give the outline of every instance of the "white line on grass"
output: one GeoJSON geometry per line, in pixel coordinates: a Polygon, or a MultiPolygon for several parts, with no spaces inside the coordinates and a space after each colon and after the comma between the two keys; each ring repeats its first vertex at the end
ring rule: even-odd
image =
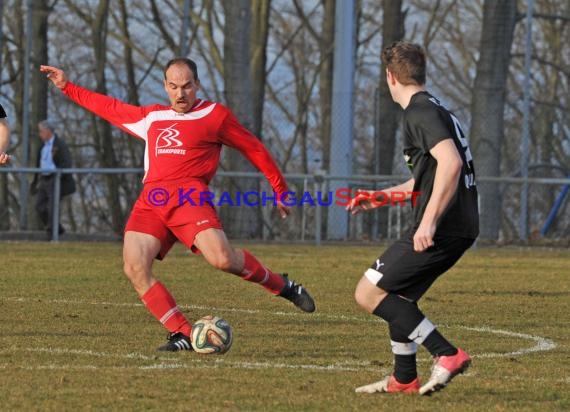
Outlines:
{"type": "MultiPolygon", "coordinates": [[[[94,365],[90,364],[82,365],[60,364],[49,363],[41,365],[26,365],[0,364],[0,370],[12,370],[16,369],[33,371],[46,370],[81,371],[95,371],[104,370],[121,371],[144,370],[157,370],[190,369],[214,369],[224,365],[214,364],[195,364],[191,365],[176,363],[172,364],[162,363],[145,366],[110,366],[94,365]]],[[[541,377],[532,379],[536,382],[561,383],[570,383],[570,377],[564,377],[552,380],[541,377]]],[[[519,381],[526,381],[529,379],[513,376],[508,379],[519,381]]],[[[377,371],[379,375],[390,373],[388,369],[377,371]]],[[[464,377],[471,377],[474,375],[468,372],[462,375],[464,377]]],[[[254,369],[251,365],[248,369],[254,369]]],[[[332,371],[329,367],[326,371],[332,371]]],[[[293,367],[288,364],[287,367],[293,367]]],[[[358,369],[359,372],[363,370],[358,369]]],[[[274,367],[272,364],[270,367],[274,367]]]]}
{"type": "MultiPolygon", "coordinates": [[[[332,365],[324,367],[319,367],[316,365],[296,365],[252,363],[242,362],[241,364],[231,363],[204,363],[200,364],[162,363],[154,364],[143,366],[106,366],[89,364],[85,365],[57,364],[52,363],[40,365],[26,365],[0,364],[0,370],[11,370],[16,369],[37,371],[38,370],[132,370],[158,370],[189,369],[214,369],[224,367],[248,369],[271,369],[275,368],[298,369],[308,369],[318,371],[347,371],[362,372],[363,369],[335,368],[332,365]]],[[[380,373],[388,373],[387,370],[380,373]]]]}
{"type": "Polygon", "coordinates": [[[506,353],[484,353],[473,356],[475,357],[486,358],[519,356],[522,355],[535,352],[549,351],[554,349],[557,345],[551,340],[538,336],[497,329],[492,329],[488,327],[474,327],[458,326],[459,328],[472,331],[480,332],[484,332],[529,340],[536,342],[535,346],[506,353]]]}
{"type": "MultiPolygon", "coordinates": [[[[455,326],[444,326],[450,328],[456,328],[479,332],[495,334],[532,341],[536,344],[529,348],[524,348],[505,353],[485,353],[473,354],[472,356],[478,358],[491,358],[519,356],[531,353],[538,352],[549,351],[557,347],[553,340],[538,336],[487,327],[470,327],[457,325],[455,326]]],[[[2,297],[1,299],[10,301],[23,303],[36,301],[37,302],[57,304],[76,305],[115,306],[122,307],[139,307],[144,305],[137,303],[103,302],[89,302],[76,300],[58,299],[22,298],[23,297],[2,297]]],[[[212,307],[197,305],[179,305],[180,308],[187,309],[196,309],[220,313],[227,312],[297,317],[308,315],[296,312],[268,311],[263,311],[255,309],[227,308],[212,307]]],[[[379,322],[379,320],[370,316],[356,316],[338,315],[322,313],[315,313],[310,315],[310,318],[325,319],[337,321],[351,321],[375,323],[379,322]]]]}
{"type": "MultiPolygon", "coordinates": [[[[184,363],[180,363],[180,359],[174,359],[162,356],[148,356],[138,353],[121,354],[79,349],[50,348],[7,348],[0,351],[0,353],[16,352],[48,353],[52,355],[70,356],[68,355],[113,359],[122,359],[127,360],[134,359],[153,362],[147,365],[121,366],[98,366],[102,369],[106,368],[117,369],[121,368],[150,370],[157,369],[171,369],[218,368],[222,367],[248,369],[300,369],[333,372],[360,372],[368,370],[378,372],[378,367],[372,365],[368,362],[348,362],[334,363],[327,365],[297,364],[292,364],[269,362],[252,362],[234,361],[212,356],[184,357],[184,363]]],[[[60,367],[65,369],[68,365],[57,365],[52,363],[47,365],[31,365],[19,366],[24,369],[50,369],[60,367]]],[[[69,369],[93,369],[94,365],[69,365],[69,369]]],[[[6,365],[0,365],[0,367],[6,368],[6,365]]]]}

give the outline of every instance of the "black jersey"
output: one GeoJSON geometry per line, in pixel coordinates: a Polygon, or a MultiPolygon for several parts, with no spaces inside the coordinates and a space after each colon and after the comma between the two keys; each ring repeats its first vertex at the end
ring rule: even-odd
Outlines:
{"type": "Polygon", "coordinates": [[[0,103],[0,118],[6,118],[7,116],[4,109],[0,103]]]}
{"type": "Polygon", "coordinates": [[[475,239],[478,235],[479,229],[478,198],[472,156],[466,139],[461,129],[458,119],[436,99],[427,92],[423,91],[413,95],[408,106],[404,111],[403,120],[404,140],[403,151],[406,162],[413,175],[415,181],[414,191],[421,192],[414,207],[414,232],[419,226],[427,204],[431,196],[436,172],[437,162],[431,155],[429,151],[437,144],[445,139],[452,138],[463,161],[463,165],[457,190],[449,205],[440,218],[436,231],[436,235],[450,235],[475,239]]]}

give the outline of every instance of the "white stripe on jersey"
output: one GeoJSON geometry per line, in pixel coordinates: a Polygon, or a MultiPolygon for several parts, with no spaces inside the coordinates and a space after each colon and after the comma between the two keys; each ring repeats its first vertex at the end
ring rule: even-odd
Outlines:
{"type": "MultiPolygon", "coordinates": [[[[171,109],[155,111],[148,113],[146,117],[134,123],[123,124],[122,126],[126,128],[136,135],[147,141],[148,137],[148,130],[151,124],[155,121],[170,120],[174,121],[187,120],[197,120],[206,116],[212,112],[217,103],[213,103],[202,109],[189,112],[182,114],[178,113],[171,109]]],[[[196,106],[198,107],[202,105],[203,101],[202,101],[196,106]]]]}
{"type": "MultiPolygon", "coordinates": [[[[150,159],[148,149],[148,131],[151,125],[154,121],[165,120],[172,120],[176,121],[185,120],[197,120],[206,116],[212,112],[217,103],[213,103],[202,109],[180,114],[171,109],[153,111],[147,114],[147,116],[135,123],[126,123],[122,125],[136,135],[143,139],[146,143],[144,153],[144,175],[142,181],[144,182],[146,179],[150,164],[150,159]]],[[[196,105],[195,109],[205,104],[206,101],[202,100],[196,105]]]]}

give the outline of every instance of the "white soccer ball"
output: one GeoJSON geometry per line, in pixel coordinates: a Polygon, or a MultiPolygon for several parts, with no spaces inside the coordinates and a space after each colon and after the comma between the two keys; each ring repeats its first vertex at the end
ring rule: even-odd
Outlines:
{"type": "Polygon", "coordinates": [[[192,325],[191,342],[193,348],[195,352],[203,354],[222,354],[226,352],[231,348],[233,340],[233,334],[232,329],[228,322],[217,316],[208,315],[199,319],[192,325]]]}

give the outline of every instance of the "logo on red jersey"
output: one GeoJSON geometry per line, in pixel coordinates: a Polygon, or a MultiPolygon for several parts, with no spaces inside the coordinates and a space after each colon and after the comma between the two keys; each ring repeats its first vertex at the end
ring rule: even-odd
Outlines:
{"type": "Polygon", "coordinates": [[[178,139],[180,132],[174,127],[178,124],[176,123],[164,129],[157,129],[162,132],[157,136],[156,144],[155,155],[164,154],[170,154],[183,155],[186,153],[186,149],[179,148],[184,144],[178,139]]]}

